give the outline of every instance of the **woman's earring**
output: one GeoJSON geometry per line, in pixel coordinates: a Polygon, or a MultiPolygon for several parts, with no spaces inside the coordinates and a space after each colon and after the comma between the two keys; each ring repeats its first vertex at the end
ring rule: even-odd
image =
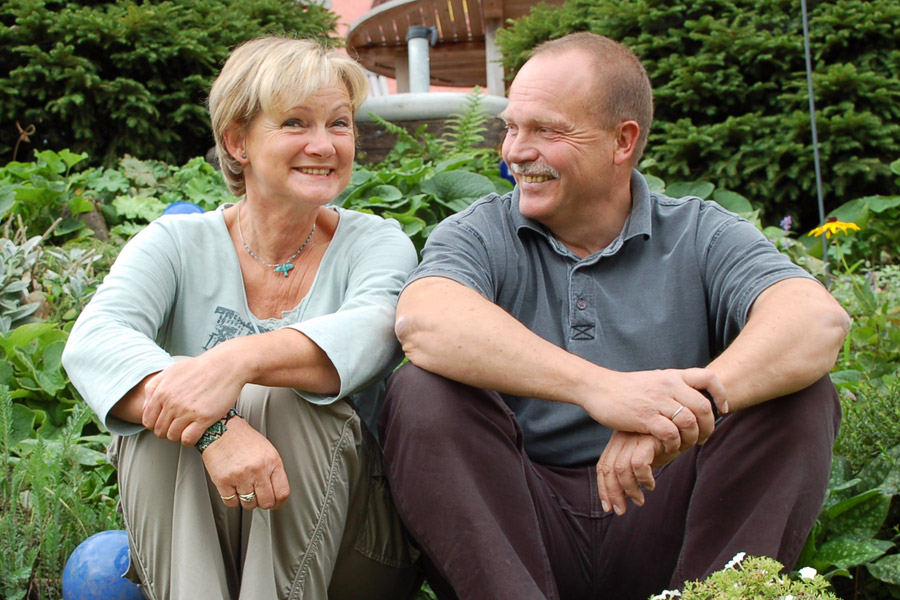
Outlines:
{"type": "Polygon", "coordinates": [[[242,153],[241,157],[244,159],[248,158],[247,157],[247,155],[244,151],[244,153],[242,153]]]}

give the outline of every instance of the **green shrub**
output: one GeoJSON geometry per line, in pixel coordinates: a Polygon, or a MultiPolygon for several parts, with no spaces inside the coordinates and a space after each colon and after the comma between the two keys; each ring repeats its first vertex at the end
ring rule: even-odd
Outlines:
{"type": "Polygon", "coordinates": [[[5,385],[0,385],[0,514],[0,536],[5,546],[0,555],[0,597],[10,600],[39,598],[45,600],[61,598],[61,577],[67,557],[82,540],[99,531],[122,528],[122,522],[115,509],[118,493],[112,466],[107,462],[103,450],[110,439],[110,435],[84,436],[81,431],[91,420],[90,412],[83,404],[75,407],[62,429],[53,436],[17,440],[15,406],[5,385]]]}
{"type": "Polygon", "coordinates": [[[88,229],[76,216],[93,210],[94,206],[83,194],[87,179],[93,175],[93,170],[86,173],[73,171],[73,167],[86,160],[87,154],[75,154],[66,149],[58,153],[51,151],[36,152],[33,162],[11,162],[0,169],[0,218],[17,217],[27,236],[61,237],[88,229]]]}
{"type": "MultiPolygon", "coordinates": [[[[855,385],[852,392],[842,394],[843,421],[841,431],[835,446],[835,453],[846,458],[855,472],[859,472],[874,459],[880,456],[884,458],[885,464],[893,465],[900,474],[900,461],[896,460],[900,438],[900,371],[875,381],[865,378],[855,385]]],[[[896,481],[895,486],[900,485],[900,481],[896,481]]]]}
{"type": "MultiPolygon", "coordinates": [[[[864,234],[852,236],[844,245],[844,249],[856,260],[862,260],[871,265],[880,265],[898,262],[897,250],[900,245],[900,194],[868,196],[854,199],[844,203],[831,212],[829,216],[833,217],[840,221],[851,222],[863,228],[864,234]]],[[[894,175],[900,176],[900,159],[892,162],[888,167],[894,175]]],[[[893,192],[900,191],[900,177],[896,177],[893,192]]]]}
{"type": "Polygon", "coordinates": [[[108,229],[126,239],[161,214],[169,204],[182,201],[193,202],[205,210],[212,210],[222,203],[236,199],[225,186],[222,176],[203,157],[195,157],[179,168],[156,160],[140,160],[128,155],[119,160],[116,168],[96,167],[78,170],[87,160],[87,153],[77,154],[63,148],[59,153],[51,150],[37,152],[32,162],[12,162],[0,169],[0,217],[7,219],[15,217],[22,223],[25,235],[43,235],[56,243],[83,239],[96,234],[88,226],[85,215],[93,214],[92,223],[106,235],[108,229]]]}
{"type": "Polygon", "coordinates": [[[20,159],[25,151],[68,148],[77,153],[87,152],[95,162],[110,165],[125,154],[180,164],[195,156],[203,156],[213,144],[205,103],[210,85],[229,51],[242,41],[270,33],[323,39],[334,32],[336,17],[318,4],[279,0],[175,0],[160,2],[121,0],[114,2],[43,0],[0,0],[0,155],[10,159],[19,138],[19,130],[34,126],[35,132],[18,149],[20,159]]]}
{"type": "Polygon", "coordinates": [[[897,494],[900,475],[896,462],[891,462],[887,453],[867,461],[861,468],[854,467],[845,457],[835,456],[825,501],[796,566],[811,566],[828,578],[838,590],[861,586],[852,580],[862,580],[868,571],[869,584],[873,589],[893,587],[900,593],[900,565],[895,539],[897,518],[891,512],[893,497],[897,494]]]}
{"type": "Polygon", "coordinates": [[[837,600],[826,580],[815,572],[802,572],[795,580],[782,573],[783,567],[778,561],[765,557],[748,557],[742,552],[735,556],[725,568],[712,574],[703,581],[687,581],[682,591],[668,590],[651,597],[650,600],[678,599],[683,600],[763,600],[837,600]]]}
{"type": "MultiPolygon", "coordinates": [[[[800,8],[796,2],[785,0],[713,0],[666,2],[659,0],[569,0],[561,10],[542,6],[497,34],[506,73],[515,73],[534,44],[578,30],[589,30],[622,41],[640,56],[654,85],[656,116],[651,132],[644,169],[665,179],[707,180],[722,188],[737,190],[762,205],[764,215],[772,221],[791,213],[803,228],[811,229],[818,220],[800,8]]],[[[900,20],[900,4],[892,0],[840,0],[811,3],[810,28],[818,128],[826,203],[829,210],[848,199],[886,193],[892,176],[886,165],[900,153],[900,40],[895,27],[900,20]]]]}
{"type": "Polygon", "coordinates": [[[41,253],[40,243],[43,239],[37,236],[18,244],[8,238],[0,238],[0,334],[4,334],[16,327],[32,320],[34,314],[40,306],[39,302],[32,301],[28,298],[30,273],[35,266],[41,253]]]}
{"type": "Polygon", "coordinates": [[[53,323],[38,322],[22,325],[6,334],[0,335],[0,384],[9,387],[15,406],[16,437],[23,439],[39,434],[45,437],[53,436],[64,424],[69,413],[80,398],[62,368],[61,357],[68,334],[53,323]]]}
{"type": "Polygon", "coordinates": [[[202,157],[196,157],[179,167],[155,160],[139,160],[128,155],[120,160],[116,172],[124,183],[110,200],[108,196],[101,208],[106,223],[112,227],[111,231],[127,239],[162,214],[167,206],[176,202],[191,202],[206,210],[212,210],[224,203],[237,200],[226,186],[221,173],[217,171],[202,157]]]}

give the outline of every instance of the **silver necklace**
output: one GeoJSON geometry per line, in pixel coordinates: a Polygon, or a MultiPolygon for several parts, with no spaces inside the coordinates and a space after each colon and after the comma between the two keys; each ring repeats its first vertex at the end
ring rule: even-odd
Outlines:
{"type": "Polygon", "coordinates": [[[293,261],[295,260],[308,244],[312,238],[316,228],[315,222],[311,231],[306,239],[295,253],[282,263],[271,264],[261,259],[249,246],[242,235],[241,222],[241,205],[238,203],[238,226],[239,236],[244,247],[248,254],[260,263],[268,267],[273,269],[275,273],[281,273],[284,277],[288,277],[291,270],[294,269],[293,261]]]}

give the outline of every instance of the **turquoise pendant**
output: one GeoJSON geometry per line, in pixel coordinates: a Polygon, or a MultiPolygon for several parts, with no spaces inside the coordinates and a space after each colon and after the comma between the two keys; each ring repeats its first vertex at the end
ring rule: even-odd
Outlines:
{"type": "Polygon", "coordinates": [[[274,267],[274,271],[281,273],[285,276],[283,277],[288,277],[289,271],[293,269],[294,265],[290,263],[282,263],[284,264],[279,264],[274,267]]]}

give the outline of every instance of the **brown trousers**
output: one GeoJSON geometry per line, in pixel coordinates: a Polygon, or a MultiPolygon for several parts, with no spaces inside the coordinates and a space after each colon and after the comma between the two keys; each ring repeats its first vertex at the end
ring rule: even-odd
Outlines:
{"type": "Polygon", "coordinates": [[[631,505],[623,517],[601,511],[593,466],[563,469],[533,463],[523,450],[522,431],[512,413],[496,393],[475,389],[407,365],[392,377],[380,423],[385,450],[385,467],[398,511],[423,552],[423,564],[439,598],[486,599],[640,600],[719,570],[737,553],[771,556],[789,567],[796,561],[821,507],[829,478],[832,446],[840,423],[840,404],[828,376],[802,391],[723,417],[706,445],[688,451],[656,473],[657,485],[641,508],[631,505]]]}

